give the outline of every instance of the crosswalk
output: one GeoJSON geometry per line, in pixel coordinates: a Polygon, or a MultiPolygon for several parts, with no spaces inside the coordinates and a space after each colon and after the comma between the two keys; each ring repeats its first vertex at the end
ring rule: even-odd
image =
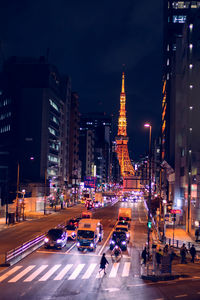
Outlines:
{"type": "MultiPolygon", "coordinates": [[[[31,282],[33,281],[44,282],[48,280],[56,280],[54,281],[67,280],[71,281],[78,278],[82,280],[103,278],[103,271],[99,272],[99,266],[97,263],[93,263],[87,264],[81,263],[79,264],[68,264],[64,265],[60,264],[50,265],[44,265],[36,266],[38,265],[20,266],[15,266],[0,276],[0,283],[3,282],[13,283],[20,282],[31,282]]],[[[114,263],[109,265],[106,270],[108,278],[116,278],[117,276],[122,277],[130,277],[131,263],[129,262],[120,262],[118,263],[114,263]]]]}

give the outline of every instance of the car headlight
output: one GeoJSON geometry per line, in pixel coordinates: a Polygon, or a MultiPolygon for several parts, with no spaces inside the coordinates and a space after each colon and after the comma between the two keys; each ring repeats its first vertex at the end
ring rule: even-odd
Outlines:
{"type": "Polygon", "coordinates": [[[62,242],[62,239],[56,239],[58,240],[55,242],[60,243],[62,242]]]}
{"type": "Polygon", "coordinates": [[[90,247],[93,248],[94,246],[94,244],[92,243],[90,243],[90,247]]]}
{"type": "Polygon", "coordinates": [[[81,246],[80,245],[80,242],[77,242],[77,247],[81,246]]]}
{"type": "Polygon", "coordinates": [[[115,244],[115,241],[111,240],[111,244],[115,244]]]}
{"type": "Polygon", "coordinates": [[[45,244],[46,243],[50,240],[46,237],[45,239],[44,239],[45,244]]]}
{"type": "Polygon", "coordinates": [[[76,235],[75,232],[71,232],[73,233],[70,235],[75,236],[76,235]]]}
{"type": "Polygon", "coordinates": [[[126,245],[126,241],[122,241],[122,245],[126,245]]]}

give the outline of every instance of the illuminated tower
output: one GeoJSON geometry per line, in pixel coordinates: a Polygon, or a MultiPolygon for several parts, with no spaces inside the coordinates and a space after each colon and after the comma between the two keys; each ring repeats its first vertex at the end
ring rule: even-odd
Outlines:
{"type": "Polygon", "coordinates": [[[124,82],[124,73],[123,71],[122,78],[122,88],[120,96],[120,107],[118,123],[118,133],[116,137],[117,148],[116,149],[117,154],[121,170],[121,174],[123,178],[129,176],[133,176],[135,173],[134,169],[131,163],[128,151],[128,144],[127,146],[128,140],[127,132],[126,111],[125,107],[126,103],[126,98],[124,82]]]}

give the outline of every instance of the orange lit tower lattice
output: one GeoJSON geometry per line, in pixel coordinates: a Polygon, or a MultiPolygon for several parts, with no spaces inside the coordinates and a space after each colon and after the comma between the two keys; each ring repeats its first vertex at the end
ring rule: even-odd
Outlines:
{"type": "Polygon", "coordinates": [[[120,107],[118,123],[118,133],[116,137],[116,143],[117,145],[116,150],[121,170],[121,174],[123,178],[125,177],[134,176],[135,172],[129,157],[128,148],[127,124],[126,117],[126,108],[125,110],[126,103],[125,84],[124,82],[125,78],[124,73],[123,71],[122,78],[122,88],[120,96],[120,107]]]}

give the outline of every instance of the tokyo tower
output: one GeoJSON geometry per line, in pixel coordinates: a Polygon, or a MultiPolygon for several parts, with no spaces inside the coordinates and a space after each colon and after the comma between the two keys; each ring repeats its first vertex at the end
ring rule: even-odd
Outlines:
{"type": "Polygon", "coordinates": [[[127,130],[126,111],[125,107],[126,103],[125,84],[125,80],[124,71],[122,74],[122,87],[120,97],[120,108],[118,122],[118,132],[116,138],[115,138],[117,146],[116,149],[117,155],[121,170],[121,174],[123,178],[125,177],[134,176],[135,172],[133,167],[131,163],[128,151],[128,141],[127,130]]]}

